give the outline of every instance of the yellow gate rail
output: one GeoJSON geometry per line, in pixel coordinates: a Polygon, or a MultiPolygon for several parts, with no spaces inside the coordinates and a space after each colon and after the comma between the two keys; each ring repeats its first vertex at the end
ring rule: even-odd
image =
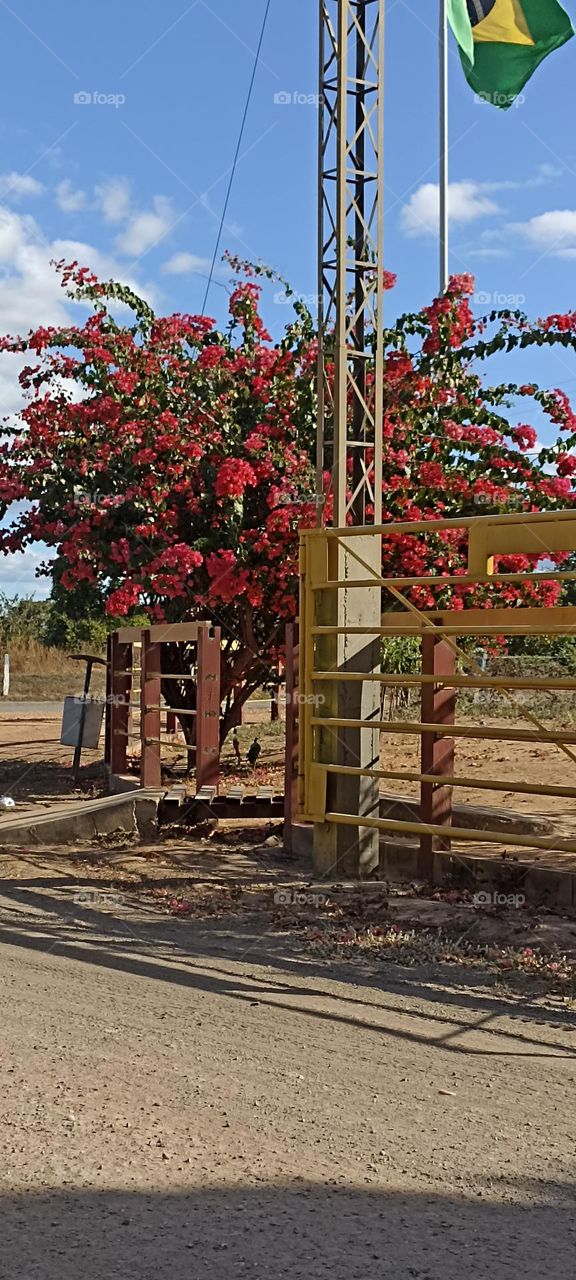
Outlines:
{"type": "Polygon", "coordinates": [[[573,786],[457,776],[457,771],[427,773],[420,770],[404,770],[357,766],[343,757],[339,729],[378,730],[391,735],[434,735],[434,739],[470,739],[553,744],[576,766],[576,731],[549,729],[530,711],[519,705],[517,717],[527,719],[533,727],[442,724],[425,720],[412,721],[352,718],[322,712],[327,701],[322,689],[371,681],[390,688],[439,686],[455,690],[489,689],[501,692],[512,703],[515,691],[576,691],[576,678],[554,676],[550,678],[489,676],[456,642],[456,637],[576,634],[576,605],[503,607],[496,597],[494,608],[420,609],[403,593],[418,585],[432,588],[468,585],[504,587],[508,584],[575,581],[576,572],[537,569],[533,572],[494,573],[494,556],[519,554],[545,557],[576,550],[576,511],[566,511],[448,519],[383,525],[375,528],[317,529],[304,531],[301,538],[301,600],[300,604],[301,686],[301,728],[299,749],[300,817],[305,821],[375,827],[380,831],[424,835],[446,841],[447,835],[462,842],[500,844],[576,853],[576,841],[456,827],[339,812],[330,802],[329,779],[348,776],[415,782],[428,787],[461,787],[576,799],[576,768],[573,786]],[[440,675],[428,672],[401,674],[326,669],[326,662],[316,665],[321,638],[347,635],[378,636],[440,637],[471,671],[440,675]],[[354,538],[389,539],[409,533],[429,538],[448,530],[462,530],[467,538],[468,571],[462,574],[387,577],[373,571],[370,562],[354,549],[354,538]],[[366,627],[327,624],[320,609],[330,593],[371,588],[381,586],[384,605],[380,624],[366,627]],[[335,563],[331,548],[345,540],[348,555],[358,566],[357,576],[331,578],[328,566],[335,563]],[[322,760],[319,751],[320,732],[322,736],[322,760]]]}

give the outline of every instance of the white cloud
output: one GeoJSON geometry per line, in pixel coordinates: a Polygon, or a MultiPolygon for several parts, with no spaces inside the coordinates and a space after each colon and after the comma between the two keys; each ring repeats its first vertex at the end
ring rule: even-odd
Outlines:
{"type": "Polygon", "coordinates": [[[576,259],[576,210],[551,210],[535,216],[523,223],[512,224],[509,230],[525,238],[527,242],[543,253],[556,257],[566,259],[576,259]]]}
{"type": "Polygon", "coordinates": [[[157,195],[153,202],[153,210],[137,212],[131,217],[124,230],[117,236],[115,244],[118,251],[132,257],[137,257],[145,253],[159,243],[169,231],[174,222],[175,218],[170,199],[157,195]]]}
{"type": "Polygon", "coordinates": [[[131,208],[131,197],[128,179],[121,177],[110,179],[96,187],[96,196],[101,210],[106,221],[114,223],[122,222],[129,217],[131,208]]]}
{"type": "Polygon", "coordinates": [[[28,215],[20,215],[0,205],[0,264],[13,262],[17,253],[25,243],[41,242],[41,234],[33,218],[28,215]]]}
{"type": "Polygon", "coordinates": [[[0,554],[0,580],[3,590],[8,596],[19,595],[32,595],[37,599],[46,599],[51,589],[51,581],[43,577],[39,578],[35,576],[36,570],[40,564],[50,558],[51,553],[47,547],[44,553],[28,550],[22,553],[14,553],[6,555],[0,554]]]}
{"type": "MultiPolygon", "coordinates": [[[[481,217],[494,215],[499,212],[499,207],[486,193],[487,186],[492,192],[495,184],[482,184],[468,179],[449,184],[448,201],[450,223],[464,225],[481,217]]],[[[422,185],[414,192],[401,212],[401,227],[405,234],[411,237],[431,235],[437,235],[439,226],[439,208],[440,200],[438,184],[428,183],[422,185]]]]}
{"type": "Polygon", "coordinates": [[[173,275],[182,275],[197,272],[204,272],[210,269],[211,263],[209,259],[198,256],[188,252],[180,252],[175,254],[161,266],[164,274],[173,275]]]}
{"type": "Polygon", "coordinates": [[[7,198],[11,197],[17,199],[22,196],[39,196],[44,190],[43,184],[28,174],[20,174],[13,171],[0,175],[0,198],[7,198]]]}
{"type": "Polygon", "coordinates": [[[503,248],[495,248],[480,246],[473,246],[467,250],[467,257],[490,259],[500,259],[507,258],[509,255],[507,250],[503,248]]]}
{"type": "MultiPolygon", "coordinates": [[[[69,323],[78,307],[66,294],[61,285],[61,278],[51,264],[52,260],[76,261],[92,270],[103,280],[113,278],[126,284],[153,303],[154,291],[152,287],[139,281],[133,271],[120,264],[115,258],[82,241],[59,239],[50,242],[42,233],[35,220],[28,215],[21,215],[0,205],[0,333],[5,334],[26,334],[30,328],[38,326],[56,326],[69,323]]],[[[16,412],[23,402],[17,379],[19,370],[26,361],[16,356],[3,353],[0,357],[0,415],[16,412]]]]}
{"type": "Polygon", "coordinates": [[[65,179],[58,184],[56,191],[56,195],[59,208],[64,212],[69,213],[73,213],[86,208],[87,198],[86,193],[82,190],[73,188],[71,181],[69,179],[65,179]]]}

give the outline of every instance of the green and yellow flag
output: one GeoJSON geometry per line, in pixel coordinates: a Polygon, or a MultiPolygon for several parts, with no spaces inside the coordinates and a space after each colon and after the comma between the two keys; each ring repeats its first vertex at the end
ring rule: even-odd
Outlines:
{"type": "Polygon", "coordinates": [[[569,17],[557,0],[448,0],[448,17],[459,47],[465,75],[472,89],[481,97],[506,110],[511,105],[540,63],[549,53],[563,45],[574,33],[569,17]]]}

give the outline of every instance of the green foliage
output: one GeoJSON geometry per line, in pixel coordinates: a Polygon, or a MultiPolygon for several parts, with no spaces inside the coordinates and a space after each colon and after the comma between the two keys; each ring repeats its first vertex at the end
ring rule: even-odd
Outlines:
{"type": "MultiPolygon", "coordinates": [[[[511,656],[525,659],[534,658],[541,660],[537,663],[540,667],[549,665],[555,668],[560,667],[570,673],[576,672],[576,637],[569,635],[536,635],[511,638],[508,647],[511,656]]],[[[549,672],[541,670],[542,675],[556,673],[551,668],[549,672]]]]}
{"type": "Polygon", "coordinates": [[[46,644],[69,651],[90,651],[98,654],[105,650],[107,636],[109,629],[107,620],[87,617],[79,619],[68,616],[65,612],[52,609],[48,618],[44,637],[46,644]]]}
{"type": "Polygon", "coordinates": [[[34,640],[43,642],[46,624],[50,611],[50,605],[48,601],[40,601],[31,596],[23,597],[16,595],[12,598],[0,591],[0,644],[5,646],[11,642],[34,640]]]}
{"type": "Polygon", "coordinates": [[[421,651],[420,640],[415,637],[392,637],[382,640],[381,647],[382,672],[388,674],[412,674],[420,672],[421,666],[421,651]]]}

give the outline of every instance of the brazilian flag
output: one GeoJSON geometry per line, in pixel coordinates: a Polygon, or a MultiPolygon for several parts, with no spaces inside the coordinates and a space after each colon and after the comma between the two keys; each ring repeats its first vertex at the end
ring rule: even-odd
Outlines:
{"type": "Polygon", "coordinates": [[[539,64],[549,53],[563,45],[574,33],[569,17],[557,0],[448,0],[449,21],[459,46],[464,72],[471,87],[482,98],[504,109],[509,108],[539,64]]]}

